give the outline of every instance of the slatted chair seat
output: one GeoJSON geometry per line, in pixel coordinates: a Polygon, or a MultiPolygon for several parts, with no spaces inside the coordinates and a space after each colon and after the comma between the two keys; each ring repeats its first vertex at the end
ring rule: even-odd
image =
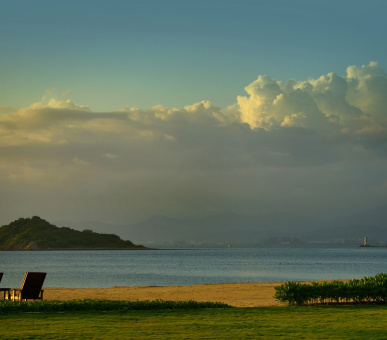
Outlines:
{"type": "Polygon", "coordinates": [[[26,272],[20,289],[10,289],[8,296],[9,299],[13,301],[34,300],[43,300],[43,292],[42,287],[47,273],[39,272],[26,272]]]}

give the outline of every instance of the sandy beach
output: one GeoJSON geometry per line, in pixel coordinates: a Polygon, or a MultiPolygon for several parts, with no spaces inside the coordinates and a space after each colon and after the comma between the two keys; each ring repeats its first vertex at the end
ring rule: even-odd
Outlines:
{"type": "Polygon", "coordinates": [[[189,300],[201,301],[222,302],[237,307],[281,306],[274,298],[275,291],[274,287],[282,283],[227,283],[225,284],[211,284],[180,286],[150,286],[128,287],[94,288],[44,288],[44,300],[51,300],[93,299],[120,300],[132,301],[139,300],[154,300],[158,299],[165,300],[178,300],[182,301],[189,300]]]}

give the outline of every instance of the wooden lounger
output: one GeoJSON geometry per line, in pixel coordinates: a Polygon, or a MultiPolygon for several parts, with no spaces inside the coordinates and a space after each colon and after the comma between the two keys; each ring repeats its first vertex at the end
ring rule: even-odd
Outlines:
{"type": "Polygon", "coordinates": [[[8,295],[8,299],[13,301],[34,300],[43,300],[43,292],[42,287],[47,273],[39,272],[26,272],[20,289],[9,289],[8,295]]]}

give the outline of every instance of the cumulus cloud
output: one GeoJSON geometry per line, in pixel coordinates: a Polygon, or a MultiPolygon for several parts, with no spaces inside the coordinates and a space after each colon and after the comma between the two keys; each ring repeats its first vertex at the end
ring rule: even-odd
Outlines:
{"type": "Polygon", "coordinates": [[[258,211],[289,210],[306,213],[331,211],[364,204],[364,194],[370,204],[387,198],[386,184],[387,163],[386,159],[387,79],[385,71],[375,62],[364,67],[349,66],[345,77],[330,73],[317,79],[283,82],[275,80],[268,76],[260,76],[246,88],[247,95],[238,97],[235,104],[225,109],[213,106],[207,99],[182,108],[157,106],[147,109],[128,107],[112,112],[94,112],[88,107],[74,103],[70,100],[51,100],[39,102],[22,109],[0,108],[0,186],[8,201],[2,204],[1,213],[5,216],[13,211],[16,219],[25,208],[33,215],[57,214],[52,218],[64,218],[70,214],[76,219],[98,218],[106,221],[127,222],[132,219],[157,214],[188,216],[234,211],[252,214],[258,211]]]}
{"type": "Polygon", "coordinates": [[[257,80],[245,88],[248,96],[238,96],[238,102],[242,121],[248,123],[251,128],[262,128],[268,131],[280,127],[299,127],[317,129],[340,129],[342,133],[359,134],[386,134],[387,115],[385,109],[387,102],[387,77],[385,71],[376,62],[372,62],[367,66],[348,66],[346,76],[338,76],[332,72],[317,79],[312,79],[305,81],[298,81],[292,80],[286,83],[275,80],[268,76],[259,76],[257,80]]]}

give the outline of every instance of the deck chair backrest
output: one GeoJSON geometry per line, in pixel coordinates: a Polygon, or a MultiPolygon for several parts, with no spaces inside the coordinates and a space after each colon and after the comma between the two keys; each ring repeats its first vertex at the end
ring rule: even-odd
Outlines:
{"type": "Polygon", "coordinates": [[[44,282],[46,275],[46,273],[40,272],[26,272],[21,286],[22,295],[22,299],[36,299],[38,298],[44,282]]]}

